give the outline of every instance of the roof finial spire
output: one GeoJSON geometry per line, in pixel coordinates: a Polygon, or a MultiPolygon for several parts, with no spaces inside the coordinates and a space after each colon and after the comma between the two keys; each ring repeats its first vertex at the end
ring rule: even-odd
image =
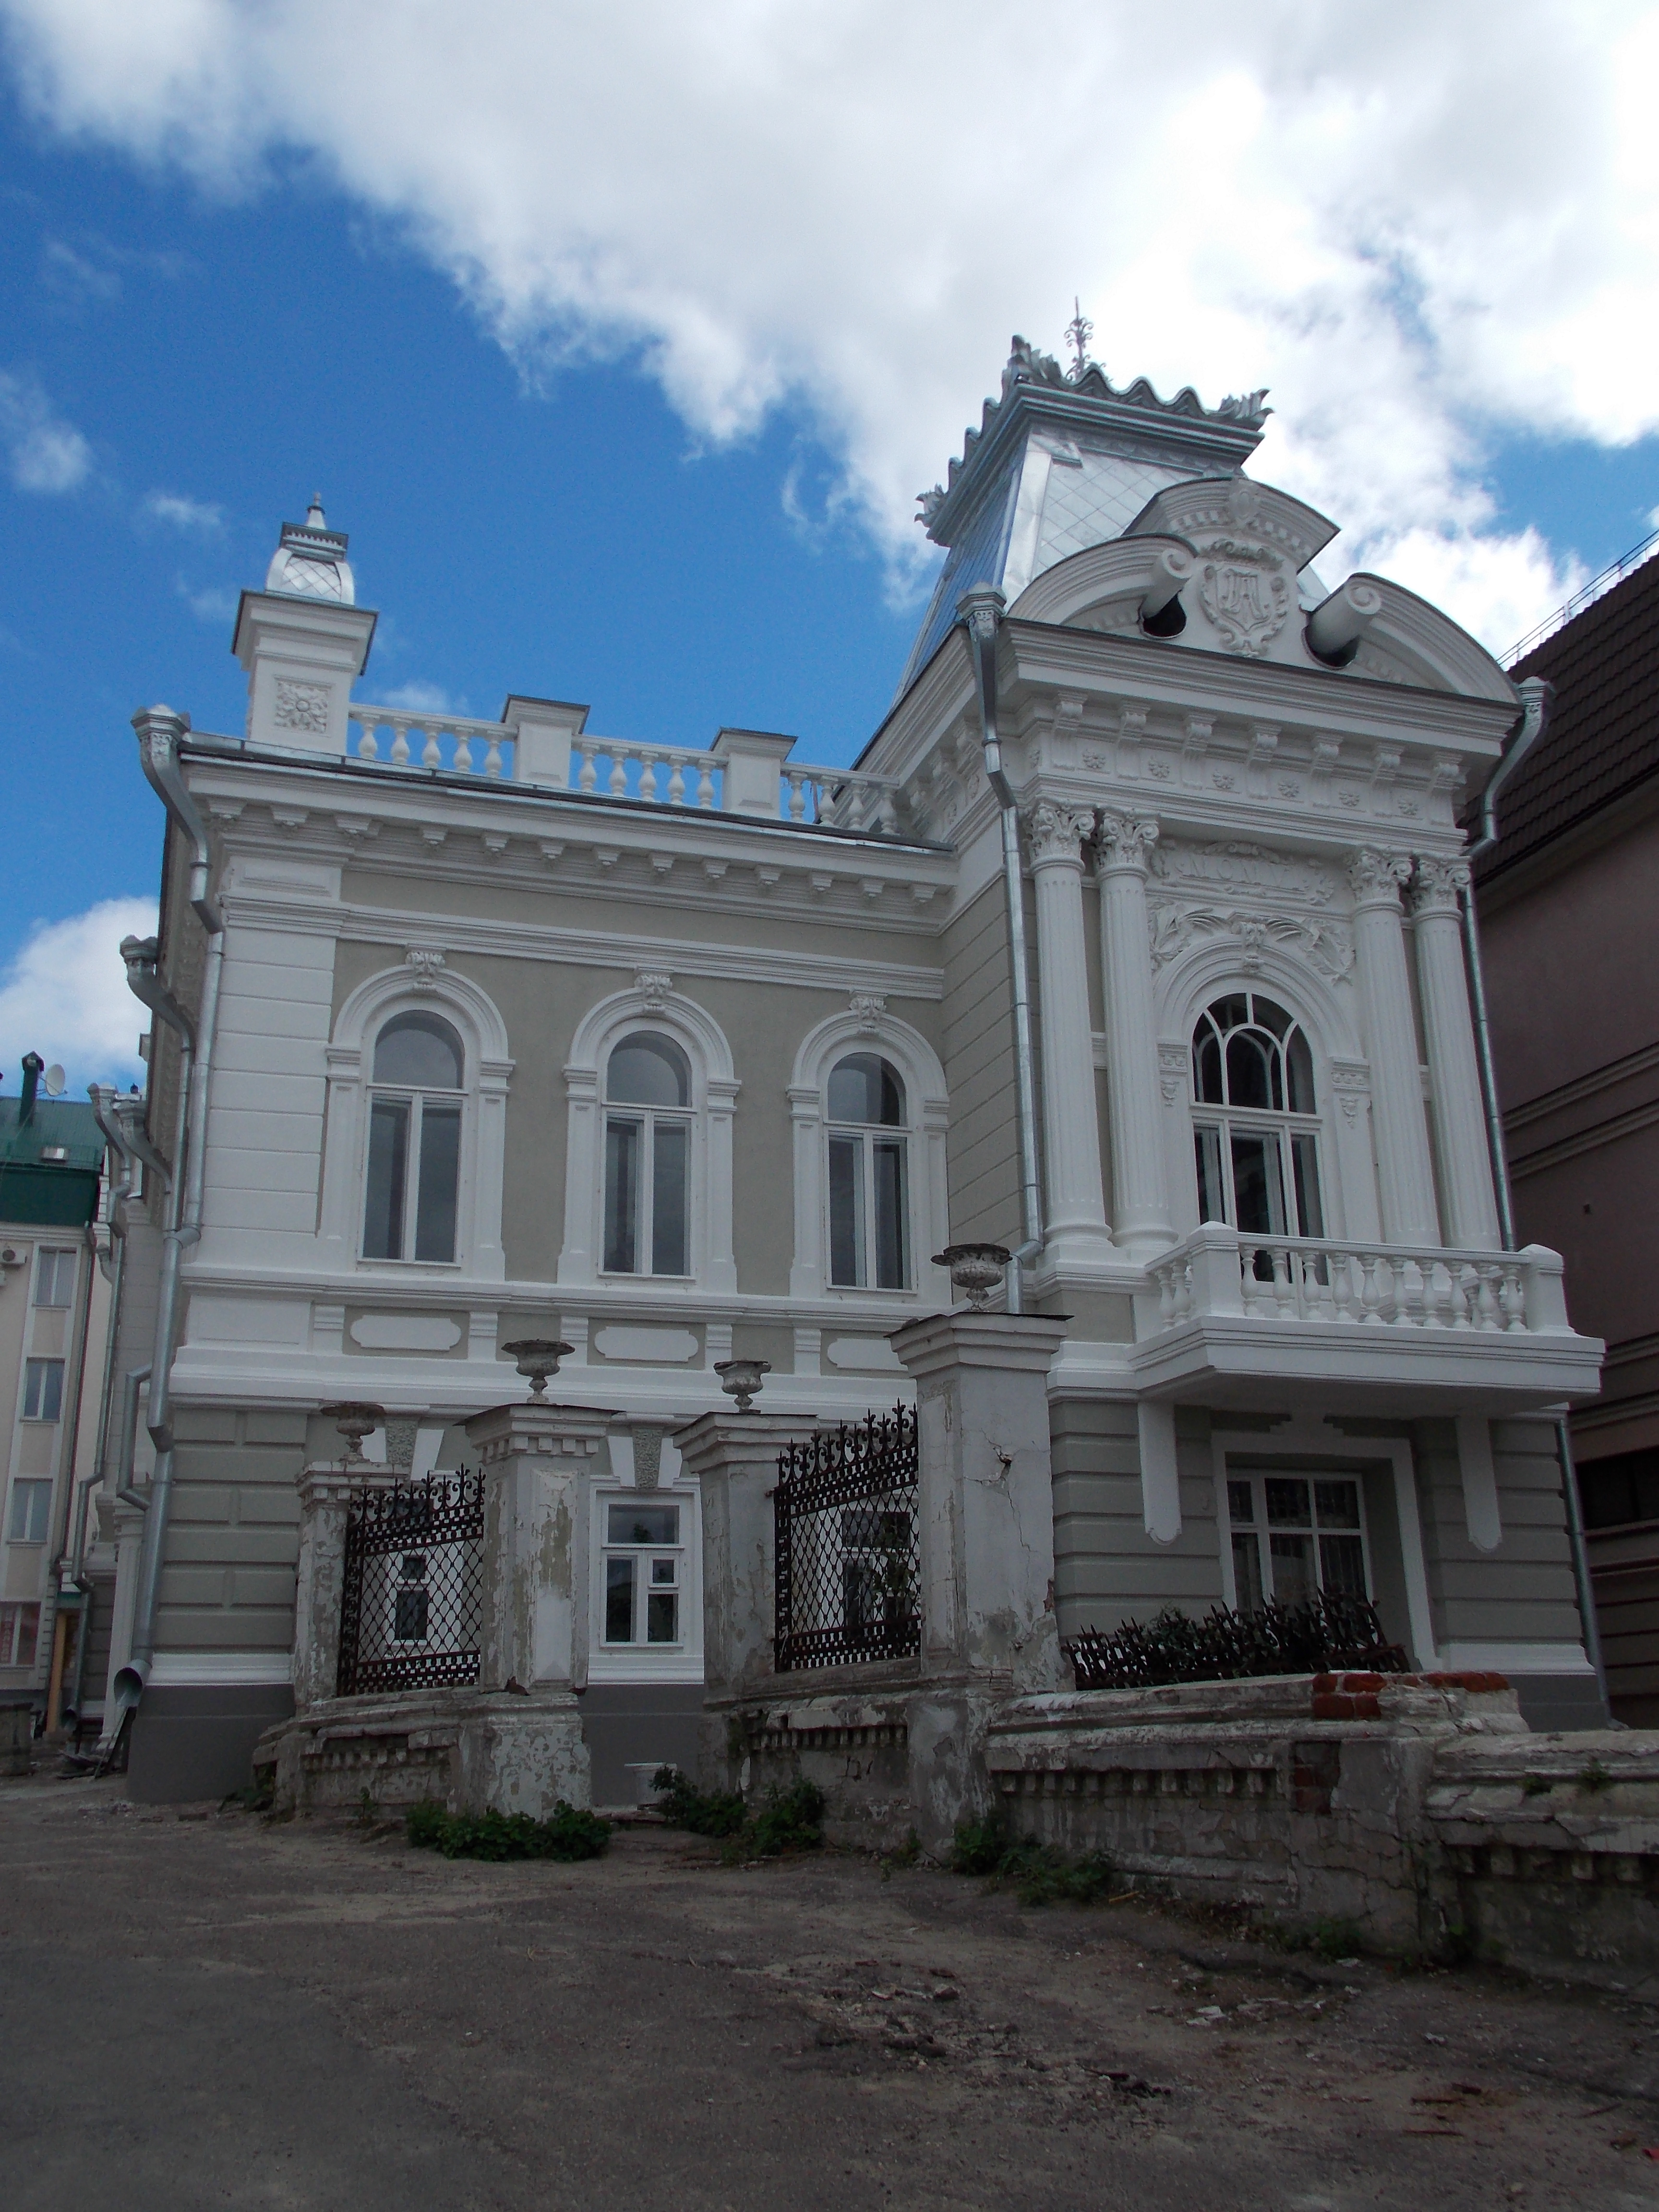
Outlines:
{"type": "Polygon", "coordinates": [[[319,490],[313,493],[307,517],[306,527],[314,529],[325,530],[327,526],[322,501],[322,495],[319,490]]]}
{"type": "Polygon", "coordinates": [[[1095,331],[1092,322],[1082,315],[1079,299],[1074,295],[1074,314],[1065,332],[1066,340],[1072,347],[1075,358],[1071,372],[1071,380],[1075,383],[1080,380],[1086,369],[1091,365],[1087,349],[1095,331]]]}

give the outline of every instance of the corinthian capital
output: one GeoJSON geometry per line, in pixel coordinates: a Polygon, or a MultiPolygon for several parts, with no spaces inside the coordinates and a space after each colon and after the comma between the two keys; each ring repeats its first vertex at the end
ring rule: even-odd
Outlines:
{"type": "Polygon", "coordinates": [[[1155,819],[1138,817],[1103,810],[1098,816],[1099,864],[1103,870],[1130,869],[1145,875],[1147,870],[1151,848],[1159,836],[1159,825],[1155,819]]]}
{"type": "Polygon", "coordinates": [[[1370,849],[1359,849],[1348,855],[1347,871],[1357,903],[1361,907],[1374,905],[1399,907],[1401,889],[1411,878],[1413,864],[1409,854],[1381,853],[1370,849]]]}
{"type": "Polygon", "coordinates": [[[1067,862],[1081,867],[1081,842],[1091,833],[1094,823],[1093,811],[1041,800],[1026,813],[1024,820],[1032,866],[1036,867],[1058,862],[1067,862]]]}
{"type": "Polygon", "coordinates": [[[1461,895],[1468,890],[1473,874],[1467,860],[1418,856],[1409,902],[1415,916],[1445,915],[1455,915],[1459,912],[1461,895]]]}

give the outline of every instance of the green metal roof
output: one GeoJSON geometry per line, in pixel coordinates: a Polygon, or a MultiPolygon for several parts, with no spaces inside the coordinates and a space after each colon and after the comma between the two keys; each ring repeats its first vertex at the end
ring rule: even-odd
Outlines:
{"type": "Polygon", "coordinates": [[[47,1226],[76,1226],[89,1222],[95,1217],[105,1146],[91,1104],[38,1097],[30,1121],[19,1126],[20,1098],[0,1097],[0,1222],[47,1226]]]}

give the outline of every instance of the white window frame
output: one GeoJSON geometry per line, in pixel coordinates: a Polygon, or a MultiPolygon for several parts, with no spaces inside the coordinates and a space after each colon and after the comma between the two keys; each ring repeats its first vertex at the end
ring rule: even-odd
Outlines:
{"type": "Polygon", "coordinates": [[[51,1533],[52,1504],[54,1485],[51,1479],[18,1476],[13,1478],[5,1523],[7,1542],[32,1547],[49,1543],[51,1533]],[[44,1493],[44,1526],[39,1534],[19,1533],[20,1513],[26,1498],[31,1506],[40,1504],[40,1493],[44,1493]]]}
{"type": "Polygon", "coordinates": [[[902,1296],[913,1289],[918,1257],[911,1238],[914,1210],[910,1200],[914,1155],[913,1094],[898,1066],[878,1050],[864,1054],[890,1066],[903,1096],[903,1117],[896,1123],[847,1122],[830,1118],[827,1088],[837,1068],[854,1054],[845,1051],[832,1062],[825,1078],[824,1249],[830,1286],[836,1291],[880,1291],[889,1296],[902,1296]],[[834,1144],[851,1140],[860,1147],[861,1240],[866,1280],[848,1284],[834,1279],[833,1225],[830,1218],[833,1184],[830,1155],[834,1144]],[[881,1222],[875,1159],[878,1143],[896,1145],[900,1161],[900,1235],[903,1257],[902,1279],[897,1285],[884,1285],[869,1279],[879,1246],[881,1222]]]}
{"type": "Polygon", "coordinates": [[[789,1291],[792,1297],[848,1306],[949,1304],[953,1297],[947,1271],[933,1265],[932,1256],[949,1241],[945,1146],[950,1107],[942,1066],[925,1036],[886,1010],[859,1006],[821,1022],[808,1033],[798,1052],[788,1093],[793,1134],[794,1247],[789,1291]],[[830,1123],[828,1110],[828,1078],[838,1061],[855,1053],[871,1054],[890,1061],[905,1087],[906,1140],[908,1285],[902,1291],[834,1285],[830,1279],[828,1137],[830,1130],[856,1126],[830,1123]]]}
{"type": "MultiPolygon", "coordinates": [[[[1279,1155],[1280,1194],[1287,1217],[1293,1212],[1299,1217],[1280,1229],[1239,1233],[1323,1239],[1329,1235],[1324,1174],[1325,1127],[1322,1114],[1295,1112],[1288,1109],[1249,1108],[1200,1099],[1196,1068],[1199,1030],[1213,1005],[1226,996],[1244,996],[1273,1003],[1302,1036],[1307,1049],[1316,1103],[1320,1096],[1318,1068],[1312,1040],[1299,1017],[1273,994],[1251,985],[1213,995],[1194,1020],[1189,1048],[1194,1060],[1192,1117],[1194,1137],[1194,1177],[1199,1182],[1200,1212],[1202,1217],[1202,1180],[1197,1177],[1196,1142],[1200,1132],[1215,1129],[1225,1224],[1238,1228],[1232,1133],[1272,1139],[1279,1155]],[[1314,1200],[1320,1219],[1316,1229],[1302,1226],[1295,1176],[1295,1139],[1312,1139],[1314,1200]]],[[[1288,1097],[1290,1054],[1284,1042],[1254,1018],[1243,1027],[1267,1036],[1277,1046],[1288,1097]]],[[[1227,1046],[1236,1030],[1216,1033],[1221,1049],[1224,1086],[1227,1046]]]]}
{"type": "MultiPolygon", "coordinates": [[[[663,978],[646,976],[633,989],[612,994],[593,1006],[578,1026],[563,1072],[568,1102],[564,1235],[556,1273],[559,1285],[638,1285],[665,1299],[738,1289],[732,1235],[733,1117],[739,1089],[729,1043],[719,1025],[703,1008],[663,978]],[[604,1269],[605,1131],[610,1111],[602,1097],[611,1052],[632,1032],[659,1032],[686,1054],[690,1074],[689,1275],[678,1278],[604,1269]]],[[[618,1105],[618,1115],[675,1111],[618,1105]]]]}
{"type": "Polygon", "coordinates": [[[33,1304],[37,1310],[66,1310],[72,1308],[78,1276],[79,1252],[76,1247],[37,1246],[33,1304]],[[68,1287],[66,1295],[58,1296],[65,1262],[67,1261],[68,1287]]]}
{"type": "Polygon", "coordinates": [[[1375,1597],[1370,1542],[1363,1474],[1352,1468],[1243,1468],[1228,1466],[1224,1499],[1227,1571],[1234,1586],[1233,1605],[1241,1604],[1233,1548],[1234,1536],[1247,1534],[1255,1536],[1264,1601],[1275,1601],[1270,1537],[1273,1534],[1308,1535],[1315,1548],[1314,1592],[1323,1588],[1322,1563],[1318,1548],[1322,1536],[1359,1536],[1365,1596],[1375,1597]],[[1322,1481],[1351,1484],[1358,1499],[1358,1528],[1321,1528],[1315,1485],[1322,1481]],[[1266,1484],[1270,1480],[1297,1481],[1307,1486],[1310,1515],[1305,1524],[1273,1524],[1267,1516],[1266,1484]],[[1252,1492],[1253,1518],[1247,1522],[1234,1519],[1232,1484],[1248,1485],[1252,1492]]]}
{"type": "Polygon", "coordinates": [[[338,1274],[501,1281],[505,1274],[502,1230],[507,1098],[513,1070],[506,1026],[492,1000],[471,979],[432,957],[428,948],[412,948],[421,957],[413,978],[410,963],[368,978],[343,1002],[326,1053],[328,1073],[323,1182],[318,1245],[321,1266],[338,1274]],[[374,1047],[383,1027],[400,1012],[434,1012],[450,1024],[462,1040],[464,1085],[454,1260],[448,1261],[369,1259],[363,1256],[371,1092],[376,1088],[372,1080],[374,1047]]]}
{"type": "Polygon", "coordinates": [[[465,1038],[448,1022],[462,1053],[462,1076],[459,1088],[402,1085],[374,1079],[374,1065],[380,1038],[402,1013],[416,1010],[401,1009],[380,1022],[369,1047],[366,1121],[371,1139],[375,1104],[385,1100],[408,1108],[401,1213],[403,1251],[395,1255],[370,1255],[362,1249],[368,1226],[369,1143],[365,1143],[362,1219],[359,1232],[359,1258],[372,1265],[453,1267],[458,1264],[461,1242],[461,1170],[466,1146],[470,1105],[466,1073],[467,1056],[465,1038]],[[455,1222],[452,1251],[447,1260],[417,1260],[415,1249],[418,1229],[419,1191],[426,1107],[428,1100],[441,1108],[454,1107],[459,1116],[456,1166],[455,1222]]]}
{"type": "Polygon", "coordinates": [[[23,1388],[20,1401],[20,1419],[50,1425],[62,1419],[65,1361],[60,1357],[28,1356],[24,1362],[23,1388]],[[57,1370],[57,1408],[50,1413],[39,1410],[47,1396],[46,1378],[49,1370],[57,1370]]]}
{"type": "MultiPolygon", "coordinates": [[[[614,1482],[595,1486],[590,1496],[590,1597],[587,1675],[592,1682],[641,1681],[699,1683],[703,1680],[701,1511],[696,1484],[683,1479],[646,1493],[614,1482]],[[641,1559],[674,1555],[678,1559],[678,1640],[673,1644],[606,1642],[607,1559],[625,1551],[641,1559]],[[611,1546],[608,1541],[609,1508],[612,1505],[678,1507],[679,1514],[678,1546],[632,1547],[611,1546]]],[[[643,1626],[644,1589],[636,1583],[635,1595],[636,1620],[643,1626]]],[[[666,1438],[661,1446],[665,1460],[672,1450],[666,1438]]]]}
{"type": "MultiPolygon", "coordinates": [[[[696,1280],[694,1229],[699,1170],[699,1126],[688,1053],[688,1103],[682,1108],[657,1107],[604,1097],[601,1142],[601,1218],[600,1277],[616,1282],[690,1283],[696,1280]],[[634,1124],[640,1131],[635,1256],[654,1258],[654,1191],[657,1128],[664,1123],[686,1131],[685,1197],[685,1268],[677,1273],[658,1273],[653,1265],[623,1270],[608,1266],[605,1245],[605,1222],[609,1211],[610,1137],[612,1125],[620,1122],[634,1124]]],[[[609,1045],[603,1065],[601,1089],[608,1095],[611,1067],[616,1054],[636,1036],[653,1034],[646,1024],[623,1030],[609,1045]]],[[[678,1046],[680,1041],[665,1031],[657,1032],[678,1046]]]]}

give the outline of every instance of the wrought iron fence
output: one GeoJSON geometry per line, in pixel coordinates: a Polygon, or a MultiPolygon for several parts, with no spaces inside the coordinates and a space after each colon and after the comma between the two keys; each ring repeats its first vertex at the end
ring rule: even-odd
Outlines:
{"type": "Polygon", "coordinates": [[[337,1692],[343,1696],[413,1687],[471,1686],[478,1680],[483,1601],[483,1476],[464,1470],[364,1494],[350,1508],[347,1526],[337,1692]]]}
{"type": "Polygon", "coordinates": [[[775,1493],[775,1667],[779,1673],[908,1656],[920,1650],[921,1629],[917,1504],[918,1460],[915,1413],[900,1405],[890,1414],[822,1432],[781,1454],[775,1493]]]}
{"type": "Polygon", "coordinates": [[[1200,1620],[1169,1608],[1150,1623],[1128,1621],[1108,1635],[1088,1627],[1065,1645],[1079,1689],[1130,1688],[1177,1682],[1241,1679],[1352,1669],[1397,1674],[1408,1669],[1405,1650],[1389,1641],[1375,1605],[1368,1597],[1323,1590],[1307,1601],[1291,1605],[1269,1604],[1248,1613],[1217,1607],[1200,1620]]]}

